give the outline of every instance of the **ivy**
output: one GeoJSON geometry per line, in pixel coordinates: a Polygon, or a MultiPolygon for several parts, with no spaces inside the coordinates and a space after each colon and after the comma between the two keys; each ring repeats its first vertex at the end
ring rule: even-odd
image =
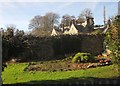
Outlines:
{"type": "Polygon", "coordinates": [[[114,21],[112,21],[112,24],[109,29],[107,33],[106,32],[105,44],[109,50],[110,49],[112,51],[112,55],[111,53],[113,63],[118,63],[116,64],[120,63],[120,50],[119,52],[120,48],[120,41],[119,37],[120,37],[119,33],[120,29],[119,31],[120,27],[120,16],[116,16],[114,21]]]}

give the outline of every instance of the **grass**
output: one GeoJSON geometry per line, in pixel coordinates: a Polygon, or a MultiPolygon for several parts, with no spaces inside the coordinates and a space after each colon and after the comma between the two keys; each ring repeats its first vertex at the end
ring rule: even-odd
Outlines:
{"type": "Polygon", "coordinates": [[[77,78],[82,79],[83,77],[87,79],[88,77],[101,78],[108,78],[119,77],[118,65],[112,64],[114,65],[100,67],[87,69],[88,70],[83,70],[67,71],[62,71],[52,72],[48,71],[44,72],[38,71],[31,71],[33,72],[28,71],[24,71],[24,70],[28,65],[28,63],[19,63],[15,64],[10,64],[6,67],[8,68],[5,68],[4,72],[2,72],[2,76],[3,84],[11,84],[20,83],[24,83],[32,81],[36,81],[51,80],[64,80],[62,79],[66,80],[75,77],[73,78],[77,78]]]}

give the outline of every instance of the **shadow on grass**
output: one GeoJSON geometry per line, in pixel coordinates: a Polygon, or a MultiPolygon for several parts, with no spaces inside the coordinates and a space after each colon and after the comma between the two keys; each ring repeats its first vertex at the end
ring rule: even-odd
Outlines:
{"type": "MultiPolygon", "coordinates": [[[[50,85],[55,86],[53,85],[57,86],[61,85],[59,86],[67,86],[65,85],[74,86],[86,85],[84,84],[91,86],[95,86],[93,85],[97,86],[100,85],[100,86],[104,84],[109,85],[120,86],[120,77],[112,78],[101,78],[87,77],[73,78],[75,77],[67,79],[55,80],[44,80],[38,81],[34,80],[36,81],[31,81],[23,83],[9,84],[11,86],[49,86],[50,85]]],[[[6,85],[8,85],[7,83],[6,85]]],[[[5,86],[4,84],[3,86],[5,86]]]]}

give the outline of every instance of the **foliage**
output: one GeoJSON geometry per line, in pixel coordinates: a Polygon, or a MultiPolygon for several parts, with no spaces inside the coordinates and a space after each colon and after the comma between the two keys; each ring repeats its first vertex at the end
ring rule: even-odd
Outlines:
{"type": "Polygon", "coordinates": [[[91,54],[89,53],[80,53],[80,52],[76,54],[75,55],[72,60],[73,63],[86,62],[88,62],[90,60],[91,56],[91,54]]]}
{"type": "Polygon", "coordinates": [[[53,37],[52,40],[53,44],[53,48],[55,51],[55,55],[59,55],[62,54],[63,55],[76,52],[76,51],[80,50],[80,47],[79,47],[81,43],[81,38],[79,36],[75,35],[71,36],[73,35],[62,35],[58,37],[53,37]]]}
{"type": "Polygon", "coordinates": [[[94,25],[94,27],[102,27],[104,25],[94,25]]]}
{"type": "Polygon", "coordinates": [[[99,29],[94,31],[90,34],[101,34],[102,32],[103,31],[99,29]]]}
{"type": "Polygon", "coordinates": [[[20,37],[24,36],[24,34],[25,34],[23,30],[19,30],[17,29],[15,33],[15,36],[20,37]]]}
{"type": "Polygon", "coordinates": [[[28,63],[19,63],[17,64],[10,64],[6,67],[8,68],[5,68],[4,72],[2,72],[2,78],[3,84],[8,84],[21,83],[33,81],[40,81],[38,82],[45,80],[53,80],[68,79],[72,77],[78,78],[81,79],[84,77],[87,79],[89,78],[87,77],[103,78],[107,78],[118,77],[119,75],[119,71],[117,71],[118,67],[117,65],[106,66],[102,67],[92,68],[85,70],[68,71],[52,72],[41,72],[37,71],[39,72],[35,71],[34,72],[24,71],[24,70],[28,65],[28,63]]]}
{"type": "Polygon", "coordinates": [[[101,52],[102,48],[103,39],[103,35],[89,35],[85,34],[73,35],[64,35],[52,37],[37,37],[30,35],[22,35],[21,32],[18,35],[19,30],[15,35],[8,40],[7,39],[3,37],[2,41],[3,45],[3,59],[4,61],[9,60],[12,58],[20,59],[24,61],[27,60],[49,60],[65,58],[64,56],[67,54],[75,53],[80,51],[81,52],[88,52],[94,55],[99,54],[97,53],[101,52]],[[96,45],[95,47],[96,42],[99,45],[96,45]],[[93,49],[95,50],[91,50],[91,48],[93,49]],[[92,45],[93,45],[95,46],[91,46],[92,45]]]}
{"type": "Polygon", "coordinates": [[[120,63],[120,50],[119,52],[120,46],[120,34],[119,36],[120,30],[119,31],[120,25],[120,16],[116,16],[114,20],[113,20],[111,25],[107,33],[106,34],[105,43],[108,49],[110,49],[112,52],[111,57],[112,55],[112,62],[115,63],[120,63]]]}
{"type": "Polygon", "coordinates": [[[23,38],[22,38],[24,35],[24,31],[19,31],[18,29],[16,34],[15,31],[15,26],[8,26],[6,31],[3,30],[2,33],[2,49],[3,53],[2,51],[3,59],[2,58],[3,62],[12,59],[10,58],[17,54],[16,51],[22,50],[24,45],[23,46],[22,40],[23,42],[23,38]]]}

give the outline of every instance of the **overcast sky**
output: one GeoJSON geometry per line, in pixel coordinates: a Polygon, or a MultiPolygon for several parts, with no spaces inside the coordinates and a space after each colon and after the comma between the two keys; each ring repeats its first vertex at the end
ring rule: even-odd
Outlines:
{"type": "Polygon", "coordinates": [[[117,15],[118,11],[118,1],[120,0],[115,0],[115,2],[114,2],[110,0],[107,0],[112,2],[100,2],[100,0],[94,0],[91,2],[90,0],[89,2],[85,0],[83,1],[85,2],[81,2],[77,0],[73,2],[74,1],[65,2],[61,0],[59,2],[54,0],[50,0],[53,2],[48,2],[45,0],[47,2],[39,2],[38,0],[30,1],[32,0],[26,1],[20,0],[16,0],[18,2],[15,2],[15,0],[12,1],[6,0],[1,0],[0,3],[0,27],[1,27],[5,28],[7,25],[12,24],[16,25],[16,28],[23,30],[28,31],[28,26],[30,19],[37,15],[45,15],[45,13],[50,12],[54,12],[59,14],[61,18],[64,14],[66,14],[73,15],[77,17],[81,12],[83,10],[86,8],[88,8],[92,10],[93,15],[95,23],[96,24],[103,24],[103,7],[106,6],[106,14],[107,18],[111,17],[112,16],[117,15]]]}

